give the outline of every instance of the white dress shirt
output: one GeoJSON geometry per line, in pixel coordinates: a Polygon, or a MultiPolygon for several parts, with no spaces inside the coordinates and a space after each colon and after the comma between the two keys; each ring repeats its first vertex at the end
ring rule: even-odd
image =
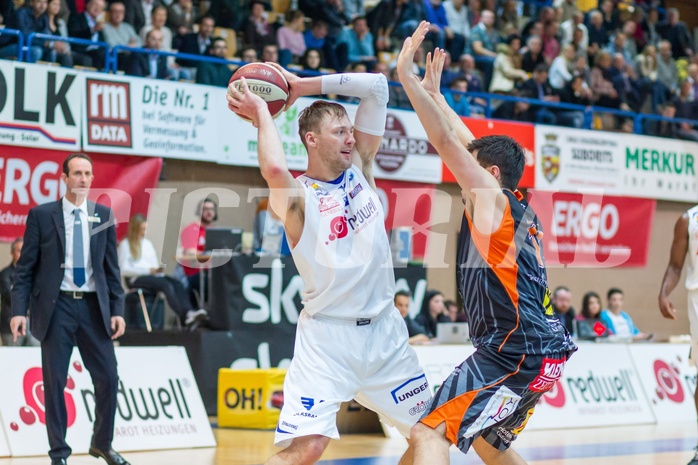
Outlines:
{"type": "Polygon", "coordinates": [[[155,249],[151,241],[144,237],[141,242],[141,256],[136,260],[131,254],[129,243],[127,239],[122,240],[117,249],[121,276],[129,278],[136,278],[140,276],[146,276],[151,274],[151,269],[156,268],[160,268],[160,263],[155,249]]]}
{"type": "Polygon", "coordinates": [[[83,201],[82,204],[78,207],[63,197],[62,202],[62,206],[65,228],[65,258],[64,275],[60,290],[92,292],[96,290],[94,281],[90,250],[90,227],[88,219],[87,201],[83,201]],[[75,216],[73,212],[77,207],[80,211],[80,216],[82,229],[83,245],[83,255],[85,259],[85,284],[78,288],[73,281],[73,233],[75,216]]]}

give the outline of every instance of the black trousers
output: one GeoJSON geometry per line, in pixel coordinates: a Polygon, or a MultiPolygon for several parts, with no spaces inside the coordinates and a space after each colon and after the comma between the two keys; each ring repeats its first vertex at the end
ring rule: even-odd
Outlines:
{"type": "Polygon", "coordinates": [[[163,292],[168,303],[175,313],[177,313],[181,320],[185,320],[187,312],[192,309],[189,295],[180,281],[168,276],[160,276],[144,275],[136,278],[131,285],[136,288],[141,288],[156,292],[163,292]]]}
{"type": "Polygon", "coordinates": [[[118,382],[117,366],[113,343],[105,331],[96,295],[91,294],[82,299],[75,299],[61,293],[57,300],[46,337],[41,343],[47,432],[50,446],[49,456],[53,459],[67,458],[71,453],[71,449],[66,442],[67,418],[64,390],[66,385],[70,360],[74,345],[78,347],[84,364],[92,378],[95,396],[95,419],[91,444],[102,450],[107,450],[111,447],[114,431],[114,420],[116,411],[118,382]]]}

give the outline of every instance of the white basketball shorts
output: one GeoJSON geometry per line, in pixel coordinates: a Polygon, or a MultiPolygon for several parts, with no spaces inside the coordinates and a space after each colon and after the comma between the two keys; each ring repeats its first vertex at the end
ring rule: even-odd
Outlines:
{"type": "Polygon", "coordinates": [[[406,324],[396,309],[376,320],[355,322],[339,322],[301,313],[298,323],[293,358],[284,381],[284,403],[276,430],[275,445],[287,447],[293,438],[311,435],[320,435],[335,439],[340,438],[335,421],[341,403],[354,399],[364,406],[378,413],[382,421],[397,428],[404,437],[409,437],[409,431],[429,405],[431,390],[413,349],[409,346],[406,324]]]}

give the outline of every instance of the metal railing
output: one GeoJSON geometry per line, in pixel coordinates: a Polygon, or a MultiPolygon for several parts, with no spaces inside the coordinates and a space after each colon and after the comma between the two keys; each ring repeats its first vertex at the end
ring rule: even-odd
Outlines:
{"type": "MultiPolygon", "coordinates": [[[[32,55],[30,52],[30,48],[32,47],[35,40],[54,42],[66,42],[71,44],[80,45],[97,49],[103,48],[105,52],[105,67],[104,72],[107,72],[111,69],[109,51],[109,44],[105,42],[85,39],[66,37],[40,33],[32,33],[27,36],[23,47],[25,54],[26,62],[32,62],[32,55]]],[[[77,51],[80,53],[83,51],[77,51]]]]}
{"type": "Polygon", "coordinates": [[[137,53],[151,55],[171,56],[176,58],[199,62],[206,62],[230,65],[242,65],[246,63],[242,61],[229,60],[217,57],[176,52],[170,51],[156,50],[143,48],[117,45],[111,49],[110,56],[111,56],[110,60],[112,67],[109,71],[114,73],[118,68],[119,52],[137,53]]]}
{"type": "MultiPolygon", "coordinates": [[[[0,36],[14,36],[18,38],[17,43],[18,53],[17,60],[19,61],[23,61],[24,55],[24,35],[18,30],[4,28],[0,30],[0,36]]],[[[11,45],[13,44],[9,43],[4,45],[0,46],[0,48],[11,45]]]]}

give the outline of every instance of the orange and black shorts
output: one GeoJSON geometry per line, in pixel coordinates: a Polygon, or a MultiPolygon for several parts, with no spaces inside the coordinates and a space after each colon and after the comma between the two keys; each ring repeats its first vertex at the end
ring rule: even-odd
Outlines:
{"type": "Polygon", "coordinates": [[[431,405],[420,420],[423,424],[435,428],[445,422],[447,439],[465,453],[477,437],[481,437],[498,450],[506,450],[524,428],[539,399],[562,375],[568,354],[506,356],[493,351],[479,349],[459,366],[458,365],[434,395],[431,405]]]}

